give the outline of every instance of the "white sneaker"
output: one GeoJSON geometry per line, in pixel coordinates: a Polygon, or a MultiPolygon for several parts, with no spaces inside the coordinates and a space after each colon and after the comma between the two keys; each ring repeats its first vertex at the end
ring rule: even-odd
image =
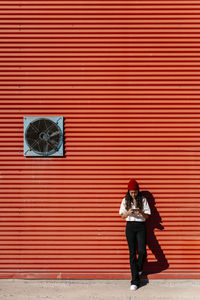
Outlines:
{"type": "Polygon", "coordinates": [[[137,285],[131,285],[130,290],[135,290],[133,291],[137,290],[138,286],[137,288],[137,285]]]}
{"type": "Polygon", "coordinates": [[[139,274],[139,276],[142,275],[143,271],[140,271],[139,274]]]}

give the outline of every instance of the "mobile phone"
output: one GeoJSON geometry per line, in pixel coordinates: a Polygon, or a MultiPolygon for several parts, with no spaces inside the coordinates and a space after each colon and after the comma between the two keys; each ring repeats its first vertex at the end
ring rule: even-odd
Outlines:
{"type": "Polygon", "coordinates": [[[134,209],[132,209],[132,213],[138,212],[138,208],[134,209]]]}

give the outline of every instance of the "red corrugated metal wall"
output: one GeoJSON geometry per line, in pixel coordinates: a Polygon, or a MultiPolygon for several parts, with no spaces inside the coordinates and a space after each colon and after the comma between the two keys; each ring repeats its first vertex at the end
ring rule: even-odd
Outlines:
{"type": "Polygon", "coordinates": [[[0,214],[0,278],[130,278],[128,249],[124,233],[125,223],[118,214],[120,203],[126,192],[127,183],[130,177],[135,177],[146,192],[153,214],[149,225],[148,258],[146,268],[151,278],[172,277],[200,277],[200,156],[200,1],[118,1],[114,0],[98,1],[0,1],[0,89],[1,109],[0,116],[1,174],[0,191],[1,195],[0,214]],[[28,159],[23,156],[23,116],[49,116],[61,115],[65,117],[65,158],[28,159]]]}

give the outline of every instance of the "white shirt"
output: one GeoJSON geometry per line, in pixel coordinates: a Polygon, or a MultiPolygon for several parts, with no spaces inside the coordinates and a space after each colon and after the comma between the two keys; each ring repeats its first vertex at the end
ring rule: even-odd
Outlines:
{"type": "MultiPolygon", "coordinates": [[[[127,221],[133,221],[144,222],[145,220],[145,219],[141,214],[137,215],[137,216],[133,214],[133,215],[127,217],[126,220],[127,221]]],[[[143,210],[142,210],[145,214],[149,214],[150,216],[151,212],[151,211],[148,203],[145,197],[144,196],[142,200],[143,202],[143,210]]],[[[120,215],[126,213],[124,212],[128,212],[127,211],[125,207],[125,197],[124,197],[121,203],[121,204],[119,212],[120,215]]],[[[136,208],[133,203],[130,204],[132,204],[131,208],[134,209],[136,208]]]]}

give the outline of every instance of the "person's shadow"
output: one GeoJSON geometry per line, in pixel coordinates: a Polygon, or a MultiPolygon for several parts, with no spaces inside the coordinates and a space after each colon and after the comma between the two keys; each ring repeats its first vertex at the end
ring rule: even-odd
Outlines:
{"type": "Polygon", "coordinates": [[[148,247],[153,254],[155,256],[156,260],[155,262],[148,262],[148,256],[144,266],[144,274],[143,278],[145,278],[145,275],[159,273],[164,270],[168,268],[169,266],[168,262],[159,244],[155,234],[154,231],[155,227],[156,228],[160,230],[163,230],[164,228],[161,223],[162,223],[162,220],[155,206],[155,200],[152,194],[148,191],[142,191],[141,193],[147,200],[151,210],[151,216],[147,219],[146,223],[147,233],[147,243],[148,247]]]}

